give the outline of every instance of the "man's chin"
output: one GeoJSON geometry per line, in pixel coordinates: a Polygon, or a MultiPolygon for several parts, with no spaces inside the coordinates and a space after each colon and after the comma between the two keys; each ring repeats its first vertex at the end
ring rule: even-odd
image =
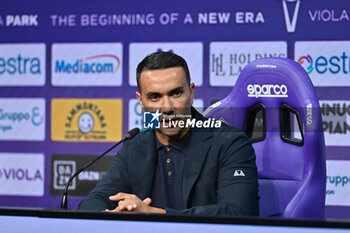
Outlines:
{"type": "Polygon", "coordinates": [[[181,133],[182,133],[184,129],[176,127],[177,128],[164,128],[158,129],[159,132],[164,135],[169,137],[173,137],[181,135],[181,133]]]}

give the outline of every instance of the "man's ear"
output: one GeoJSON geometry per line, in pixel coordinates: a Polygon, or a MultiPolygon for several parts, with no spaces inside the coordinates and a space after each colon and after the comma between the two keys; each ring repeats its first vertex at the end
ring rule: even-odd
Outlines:
{"type": "Polygon", "coordinates": [[[141,106],[143,112],[144,110],[144,106],[143,106],[141,93],[136,91],[136,96],[139,101],[139,102],[141,106]]]}
{"type": "Polygon", "coordinates": [[[190,86],[191,100],[191,105],[193,105],[194,97],[195,88],[195,84],[193,83],[191,83],[190,86]]]}

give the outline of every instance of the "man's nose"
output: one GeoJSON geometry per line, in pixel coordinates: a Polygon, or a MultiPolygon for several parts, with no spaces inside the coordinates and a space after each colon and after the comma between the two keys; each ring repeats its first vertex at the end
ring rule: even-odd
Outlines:
{"type": "Polygon", "coordinates": [[[174,109],[172,108],[174,108],[173,103],[169,97],[165,96],[163,99],[161,108],[161,112],[165,113],[169,113],[173,112],[174,109]]]}

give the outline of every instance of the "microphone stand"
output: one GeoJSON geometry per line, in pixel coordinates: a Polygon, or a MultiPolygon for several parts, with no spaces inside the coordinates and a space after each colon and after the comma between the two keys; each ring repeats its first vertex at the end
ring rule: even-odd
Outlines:
{"type": "Polygon", "coordinates": [[[61,209],[67,209],[68,197],[68,190],[69,186],[75,177],[79,174],[84,170],[89,167],[105,155],[116,147],[123,142],[127,140],[132,138],[138,134],[140,130],[138,128],[134,128],[127,133],[122,140],[117,143],[110,148],[98,157],[91,161],[73,174],[69,179],[66,185],[64,193],[62,197],[61,204],[61,209]]]}

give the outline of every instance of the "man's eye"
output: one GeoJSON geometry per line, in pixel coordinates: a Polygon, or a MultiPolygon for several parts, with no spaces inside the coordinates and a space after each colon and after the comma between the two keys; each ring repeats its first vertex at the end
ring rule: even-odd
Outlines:
{"type": "Polygon", "coordinates": [[[150,99],[153,101],[157,101],[159,98],[160,97],[156,95],[152,95],[151,97],[150,95],[150,99]]]}
{"type": "Polygon", "coordinates": [[[182,92],[180,91],[176,92],[174,92],[173,96],[176,97],[180,97],[182,94],[182,92]]]}

